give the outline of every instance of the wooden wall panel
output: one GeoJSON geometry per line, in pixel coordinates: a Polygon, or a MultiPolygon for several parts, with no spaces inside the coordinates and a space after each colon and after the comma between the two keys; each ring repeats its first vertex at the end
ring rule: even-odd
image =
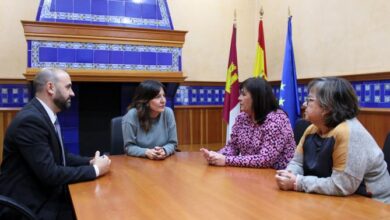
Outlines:
{"type": "Polygon", "coordinates": [[[223,135],[223,131],[224,129],[226,134],[226,129],[223,128],[226,126],[222,126],[225,124],[222,119],[222,108],[217,108],[219,109],[207,109],[203,112],[205,112],[205,128],[206,126],[205,133],[206,131],[205,139],[204,143],[219,143],[224,142],[225,138],[223,135]]]}
{"type": "Polygon", "coordinates": [[[178,133],[179,148],[183,151],[198,151],[200,147],[204,146],[214,150],[221,148],[225,144],[226,126],[222,119],[222,106],[179,106],[175,108],[175,114],[178,133]]]}
{"type": "Polygon", "coordinates": [[[390,131],[390,109],[378,109],[362,108],[359,114],[358,118],[365,127],[371,134],[377,142],[381,148],[382,147],[383,147],[384,142],[387,135],[390,131]]]}
{"type": "Polygon", "coordinates": [[[0,109],[0,164],[1,164],[3,153],[3,142],[6,130],[8,127],[10,123],[20,109],[21,108],[2,108],[4,109],[0,109]]]}
{"type": "Polygon", "coordinates": [[[192,132],[191,127],[189,121],[191,121],[191,115],[190,117],[191,112],[189,111],[181,111],[177,109],[175,109],[175,115],[177,130],[178,139],[180,144],[190,144],[191,142],[191,138],[192,132]]]}

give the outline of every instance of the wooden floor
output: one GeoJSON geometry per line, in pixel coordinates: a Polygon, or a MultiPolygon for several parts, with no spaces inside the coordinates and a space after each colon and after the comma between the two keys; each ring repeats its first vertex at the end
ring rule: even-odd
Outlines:
{"type": "Polygon", "coordinates": [[[390,219],[390,206],[374,200],[357,195],[346,197],[329,196],[278,190],[274,178],[275,170],[232,167],[221,167],[209,166],[200,153],[180,152],[162,161],[156,161],[126,156],[112,156],[112,165],[110,173],[94,181],[74,184],[69,186],[76,215],[78,219],[108,219],[112,220],[133,219],[160,219],[178,220],[188,219],[287,219],[291,220],[300,219],[390,219]]]}

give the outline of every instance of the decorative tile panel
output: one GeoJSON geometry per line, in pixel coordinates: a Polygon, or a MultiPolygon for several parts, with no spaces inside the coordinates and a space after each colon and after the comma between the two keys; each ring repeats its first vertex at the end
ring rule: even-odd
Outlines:
{"type": "Polygon", "coordinates": [[[205,86],[207,87],[199,86],[179,86],[174,101],[175,105],[223,105],[225,88],[221,86],[205,86]]]}
{"type": "Polygon", "coordinates": [[[378,81],[372,81],[356,82],[352,82],[352,84],[355,90],[361,107],[378,108],[390,108],[390,80],[382,80],[378,81]]]}
{"type": "Polygon", "coordinates": [[[2,84],[4,85],[0,85],[0,107],[23,107],[29,101],[30,93],[29,88],[28,90],[28,85],[24,84],[2,84]]]}
{"type": "Polygon", "coordinates": [[[173,27],[166,0],[41,0],[37,16],[37,21],[63,22],[66,23],[82,23],[91,24],[110,25],[147,28],[173,30],[173,27]]]}
{"type": "MultiPolygon", "coordinates": [[[[377,108],[390,108],[390,80],[382,80],[378,81],[364,81],[350,82],[355,90],[359,103],[360,107],[377,108]]],[[[180,86],[177,92],[175,99],[175,105],[223,105],[224,90],[223,86],[206,87],[198,86],[180,86]],[[219,100],[210,98],[212,97],[217,97],[216,93],[219,93],[219,100]]],[[[298,98],[301,106],[305,100],[308,94],[308,89],[306,84],[298,84],[298,98]]],[[[272,86],[272,88],[276,98],[279,99],[280,90],[279,85],[272,86]]]]}
{"type": "Polygon", "coordinates": [[[146,46],[140,45],[105,44],[93,43],[67,42],[32,41],[27,42],[32,47],[28,54],[29,58],[29,67],[35,68],[52,67],[78,69],[122,70],[143,70],[167,72],[174,72],[181,71],[180,63],[181,55],[181,48],[173,47],[146,46]]]}

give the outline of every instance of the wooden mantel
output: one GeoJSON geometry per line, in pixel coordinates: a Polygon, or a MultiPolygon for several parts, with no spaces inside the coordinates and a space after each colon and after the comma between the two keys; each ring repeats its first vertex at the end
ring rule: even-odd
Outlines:
{"type": "MultiPolygon", "coordinates": [[[[186,77],[180,72],[164,72],[136,71],[114,70],[98,70],[92,69],[90,70],[68,69],[65,71],[67,71],[71,77],[72,81],[77,82],[140,82],[144,80],[150,79],[157,80],[161,82],[175,82],[179,83],[184,82],[186,77]]],[[[27,71],[24,75],[28,81],[32,81],[39,69],[35,68],[27,68],[27,71]]]]}
{"type": "Polygon", "coordinates": [[[82,42],[105,43],[127,44],[148,45],[182,47],[184,43],[186,31],[165,30],[124,27],[107,26],[99,25],[77,24],[50,22],[28,21],[21,21],[24,29],[25,36],[27,40],[40,40],[61,41],[82,42]]]}
{"type": "MultiPolygon", "coordinates": [[[[186,31],[168,30],[150,29],[126,27],[121,27],[97,25],[79,24],[75,24],[52,22],[26,21],[21,21],[23,26],[26,40],[50,41],[102,43],[111,44],[120,44],[143,45],[153,46],[172,47],[182,48],[185,41],[185,37],[186,31]]],[[[118,70],[78,69],[67,69],[72,78],[72,81],[105,82],[138,82],[147,79],[154,79],[163,82],[183,82],[186,78],[182,71],[173,72],[118,70]]],[[[39,69],[33,68],[27,68],[25,75],[27,80],[32,81],[39,69]]]]}

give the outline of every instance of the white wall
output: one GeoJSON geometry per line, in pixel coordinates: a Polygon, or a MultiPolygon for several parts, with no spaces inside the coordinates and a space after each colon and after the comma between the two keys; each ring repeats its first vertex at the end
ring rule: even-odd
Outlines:
{"type": "Polygon", "coordinates": [[[237,21],[237,42],[238,66],[240,81],[252,75],[257,36],[257,22],[256,16],[259,17],[256,11],[254,0],[196,0],[192,1],[184,0],[168,0],[168,4],[170,9],[172,19],[175,29],[188,31],[186,38],[186,42],[183,49],[183,70],[188,77],[187,80],[196,81],[225,81],[226,75],[234,16],[234,12],[236,9],[237,21]]]}
{"type": "Polygon", "coordinates": [[[27,65],[27,44],[25,39],[22,25],[20,21],[23,20],[35,20],[37,9],[39,4],[39,0],[0,0],[0,78],[10,79],[20,78],[24,78],[22,74],[25,72],[27,65]]]}
{"type": "Polygon", "coordinates": [[[278,0],[261,1],[266,11],[265,26],[269,71],[272,75],[271,79],[280,79],[280,74],[282,70],[283,55],[287,21],[287,9],[289,5],[293,16],[293,38],[298,78],[305,78],[336,75],[350,75],[362,73],[389,72],[390,68],[389,56],[390,52],[390,1],[386,0],[345,0],[341,1],[337,0],[301,0],[297,1],[289,0],[284,1],[278,0]]]}

